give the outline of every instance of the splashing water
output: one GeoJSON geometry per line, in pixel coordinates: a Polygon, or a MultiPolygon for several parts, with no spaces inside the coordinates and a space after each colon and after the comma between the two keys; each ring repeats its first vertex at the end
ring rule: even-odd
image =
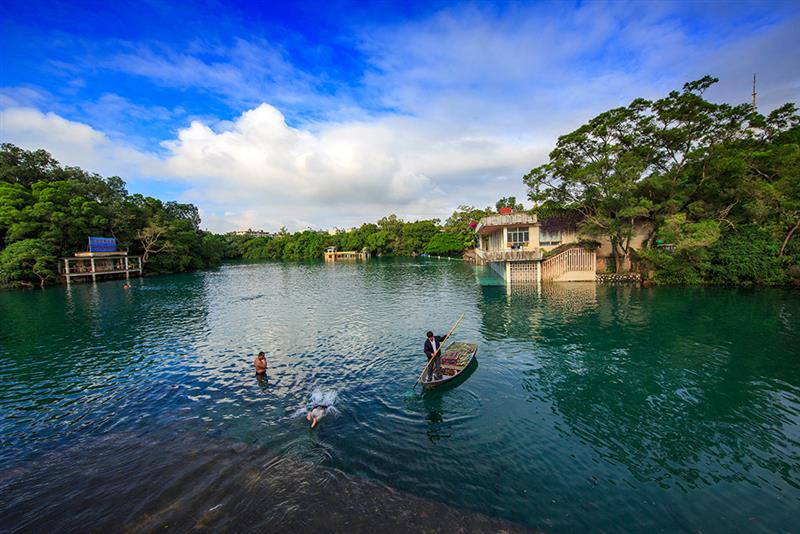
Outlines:
{"type": "Polygon", "coordinates": [[[304,407],[298,409],[293,415],[295,417],[301,415],[305,416],[309,410],[318,405],[322,405],[327,407],[325,414],[338,414],[335,404],[338,394],[337,390],[323,390],[319,388],[315,388],[312,392],[304,407]]]}

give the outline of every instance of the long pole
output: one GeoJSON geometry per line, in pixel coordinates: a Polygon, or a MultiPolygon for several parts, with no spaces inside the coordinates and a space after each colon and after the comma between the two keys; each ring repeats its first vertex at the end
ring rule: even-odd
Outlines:
{"type": "Polygon", "coordinates": [[[430,365],[434,360],[437,354],[441,349],[463,318],[464,314],[462,313],[458,320],[453,326],[441,343],[437,349],[427,363],[414,385],[414,387],[419,383],[430,365]]]}

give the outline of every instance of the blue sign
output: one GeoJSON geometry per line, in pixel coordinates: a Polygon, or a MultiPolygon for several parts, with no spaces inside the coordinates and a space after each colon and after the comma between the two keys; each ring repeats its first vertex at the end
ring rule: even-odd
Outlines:
{"type": "Polygon", "coordinates": [[[94,237],[89,237],[89,252],[116,252],[116,241],[114,238],[94,237]]]}

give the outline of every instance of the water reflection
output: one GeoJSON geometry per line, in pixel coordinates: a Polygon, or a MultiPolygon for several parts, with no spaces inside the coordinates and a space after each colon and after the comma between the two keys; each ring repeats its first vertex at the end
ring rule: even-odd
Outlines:
{"type": "Polygon", "coordinates": [[[256,380],[260,389],[264,392],[268,391],[269,387],[269,380],[266,374],[255,374],[256,380]]]}
{"type": "MultiPolygon", "coordinates": [[[[53,446],[66,439],[106,431],[135,419],[170,412],[169,402],[182,396],[178,378],[187,373],[186,358],[193,354],[193,339],[206,329],[204,300],[200,291],[189,289],[178,292],[164,289],[164,299],[157,291],[145,292],[140,282],[126,293],[117,280],[92,284],[75,284],[39,292],[35,296],[38,304],[21,303],[7,316],[6,327],[15,334],[5,345],[4,365],[0,371],[4,389],[0,402],[4,415],[0,420],[4,446],[0,455],[0,465],[14,456],[30,454],[31,444],[53,446]],[[158,365],[165,369],[159,379],[142,382],[136,379],[158,365]]],[[[4,301],[29,296],[24,293],[11,293],[4,301]]],[[[150,287],[158,287],[165,278],[151,280],[150,287]]]]}
{"type": "MultiPolygon", "coordinates": [[[[542,342],[535,364],[524,372],[523,386],[535,402],[545,399],[555,405],[566,426],[557,429],[564,436],[577,436],[589,443],[605,461],[624,464],[638,481],[655,481],[666,488],[676,485],[684,489],[726,482],[747,481],[757,486],[776,484],[778,478],[795,488],[800,487],[800,389],[786,384],[786,373],[775,374],[774,368],[786,369],[788,352],[776,349],[784,342],[754,316],[746,319],[728,307],[727,298],[706,292],[676,294],[674,299],[661,299],[658,306],[641,306],[641,298],[632,298],[640,289],[622,287],[604,288],[605,298],[597,313],[570,323],[545,321],[541,330],[542,342]],[[724,337],[738,330],[738,339],[744,332],[759,332],[761,346],[744,351],[724,337]],[[704,324],[707,320],[690,312],[700,308],[716,328],[704,324]],[[665,309],[673,309],[669,319],[663,314],[665,309]],[[674,336],[675,329],[681,330],[682,336],[674,336]]],[[[554,306],[562,318],[564,307],[559,300],[554,306]]],[[[542,298],[543,305],[550,309],[552,301],[542,298]]]]}
{"type": "Polygon", "coordinates": [[[485,286],[481,288],[482,298],[478,304],[482,320],[482,332],[488,339],[499,340],[510,338],[523,340],[540,339],[543,335],[543,330],[549,322],[557,321],[562,323],[578,321],[581,316],[594,313],[597,308],[597,287],[595,283],[558,283],[512,286],[510,293],[503,287],[493,287],[485,286]]]}
{"type": "Polygon", "coordinates": [[[448,432],[444,423],[443,410],[443,399],[440,393],[434,392],[423,396],[423,404],[425,412],[425,419],[427,423],[427,427],[426,434],[429,440],[433,443],[452,437],[452,433],[448,432]]]}
{"type": "MultiPolygon", "coordinates": [[[[786,530],[796,512],[800,459],[800,367],[796,362],[800,301],[790,292],[595,287],[591,284],[550,284],[533,291],[477,286],[472,271],[455,262],[377,261],[365,264],[239,264],[190,275],[136,280],[127,295],[115,284],[98,283],[96,294],[76,284],[66,296],[59,287],[42,292],[0,293],[0,427],[0,480],[13,477],[26,457],[42,458],[37,474],[0,487],[0,524],[48,526],[55,516],[85,519],[95,527],[136,523],[113,517],[128,514],[150,529],[166,523],[191,528],[199,517],[212,527],[254,529],[261,525],[249,513],[268,490],[271,508],[258,511],[280,529],[313,530],[319,518],[302,521],[306,493],[291,493],[317,479],[300,477],[291,462],[326,465],[427,497],[550,531],[689,530],[730,530],[755,517],[774,530],[786,530]],[[456,388],[403,401],[421,368],[424,330],[447,331],[461,312],[466,312],[457,339],[479,342],[480,371],[456,388]],[[136,439],[158,428],[188,427],[225,449],[218,459],[203,455],[214,446],[199,441],[176,456],[166,447],[146,447],[136,439]],[[310,436],[303,408],[315,387],[338,391],[343,415],[327,420],[310,436]],[[253,380],[253,356],[260,349],[269,353],[269,383],[253,380]],[[242,443],[262,446],[278,456],[244,465],[242,443]],[[95,457],[92,441],[107,434],[120,442],[101,461],[95,457]],[[72,447],[78,460],[62,462],[46,454],[72,447]],[[128,506],[142,495],[149,497],[138,509],[128,506]],[[46,507],[47,521],[36,523],[37,512],[46,507]]],[[[341,514],[335,527],[374,520],[374,508],[349,507],[346,498],[318,501],[341,514]]],[[[350,496],[348,485],[330,487],[350,496]]]]}

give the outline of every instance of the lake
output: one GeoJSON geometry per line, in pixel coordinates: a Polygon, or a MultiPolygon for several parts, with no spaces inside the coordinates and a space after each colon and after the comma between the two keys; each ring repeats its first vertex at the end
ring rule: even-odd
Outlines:
{"type": "Polygon", "coordinates": [[[512,291],[485,283],[487,273],[460,262],[431,259],[373,260],[359,264],[232,263],[214,271],[132,280],[129,291],[119,281],[0,293],[0,529],[13,531],[202,528],[221,530],[436,530],[573,532],[578,530],[639,531],[771,532],[796,530],[800,505],[800,292],[780,289],[662,288],[560,284],[512,291]],[[465,316],[452,339],[479,343],[477,370],[459,387],[424,395],[410,390],[424,362],[422,347],[426,329],[444,335],[463,312],[465,316]],[[304,416],[310,405],[323,399],[336,407],[312,433],[304,416]],[[270,368],[266,379],[255,378],[251,363],[257,350],[266,350],[270,368]]]}

